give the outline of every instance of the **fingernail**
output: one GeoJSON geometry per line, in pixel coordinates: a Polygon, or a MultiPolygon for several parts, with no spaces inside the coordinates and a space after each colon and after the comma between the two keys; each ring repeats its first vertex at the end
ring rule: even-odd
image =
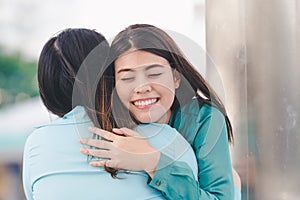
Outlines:
{"type": "Polygon", "coordinates": [[[83,153],[88,153],[86,149],[84,148],[80,148],[80,152],[83,153]]]}
{"type": "Polygon", "coordinates": [[[88,141],[84,138],[79,138],[78,140],[80,143],[84,144],[88,141]]]}
{"type": "Polygon", "coordinates": [[[99,163],[95,162],[90,162],[90,164],[91,166],[96,167],[101,166],[99,163]]]}
{"type": "Polygon", "coordinates": [[[94,127],[88,127],[88,130],[92,132],[94,129],[94,127]]]}

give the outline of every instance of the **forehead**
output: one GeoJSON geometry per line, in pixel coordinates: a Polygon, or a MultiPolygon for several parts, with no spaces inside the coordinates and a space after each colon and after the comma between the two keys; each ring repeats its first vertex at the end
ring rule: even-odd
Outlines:
{"type": "Polygon", "coordinates": [[[147,66],[155,64],[164,65],[169,65],[169,62],[164,58],[155,54],[145,51],[139,50],[135,50],[123,54],[118,58],[116,59],[115,64],[115,69],[118,70],[125,68],[128,69],[132,69],[144,66],[147,66]]]}

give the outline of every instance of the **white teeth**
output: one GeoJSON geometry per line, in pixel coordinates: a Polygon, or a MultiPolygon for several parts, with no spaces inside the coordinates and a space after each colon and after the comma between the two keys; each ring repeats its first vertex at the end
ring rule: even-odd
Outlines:
{"type": "Polygon", "coordinates": [[[135,100],[134,105],[139,106],[146,106],[154,103],[158,100],[156,99],[151,99],[147,100],[144,100],[136,101],[135,100]]]}

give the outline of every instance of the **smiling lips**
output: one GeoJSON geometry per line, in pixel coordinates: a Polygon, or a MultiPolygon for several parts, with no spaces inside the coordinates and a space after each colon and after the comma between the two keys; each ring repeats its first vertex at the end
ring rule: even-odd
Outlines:
{"type": "Polygon", "coordinates": [[[159,98],[149,98],[147,99],[143,99],[135,100],[131,102],[132,104],[141,109],[148,108],[152,106],[153,105],[158,102],[159,98]]]}

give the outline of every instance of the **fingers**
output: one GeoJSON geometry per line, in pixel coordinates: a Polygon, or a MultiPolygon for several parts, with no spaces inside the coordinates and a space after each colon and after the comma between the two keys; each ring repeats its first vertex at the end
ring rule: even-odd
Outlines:
{"type": "Polygon", "coordinates": [[[92,149],[84,148],[80,148],[80,152],[84,154],[89,155],[100,158],[110,158],[112,157],[112,153],[106,150],[92,149]]]}
{"type": "Polygon", "coordinates": [[[108,131],[106,131],[102,129],[94,127],[89,127],[89,129],[88,130],[93,133],[102,137],[106,139],[106,140],[113,141],[119,137],[119,136],[116,135],[108,131]]]}
{"type": "Polygon", "coordinates": [[[107,167],[106,160],[102,160],[100,161],[92,161],[89,163],[91,166],[98,167],[106,165],[107,167]]]}
{"type": "MultiPolygon", "coordinates": [[[[135,131],[128,128],[122,127],[124,128],[117,129],[121,132],[126,136],[137,137],[141,137],[141,135],[135,131]]],[[[112,130],[115,132],[115,129],[112,130]]]]}
{"type": "Polygon", "coordinates": [[[82,145],[83,144],[87,145],[101,149],[111,149],[112,145],[112,143],[108,141],[102,140],[93,139],[85,138],[80,138],[79,141],[82,145]]]}
{"type": "Polygon", "coordinates": [[[114,168],[114,167],[111,160],[101,160],[99,161],[91,161],[89,164],[94,167],[103,167],[105,166],[114,168]]]}
{"type": "Polygon", "coordinates": [[[124,136],[125,135],[122,131],[121,129],[117,128],[113,128],[112,131],[117,134],[120,135],[124,136]]]}

